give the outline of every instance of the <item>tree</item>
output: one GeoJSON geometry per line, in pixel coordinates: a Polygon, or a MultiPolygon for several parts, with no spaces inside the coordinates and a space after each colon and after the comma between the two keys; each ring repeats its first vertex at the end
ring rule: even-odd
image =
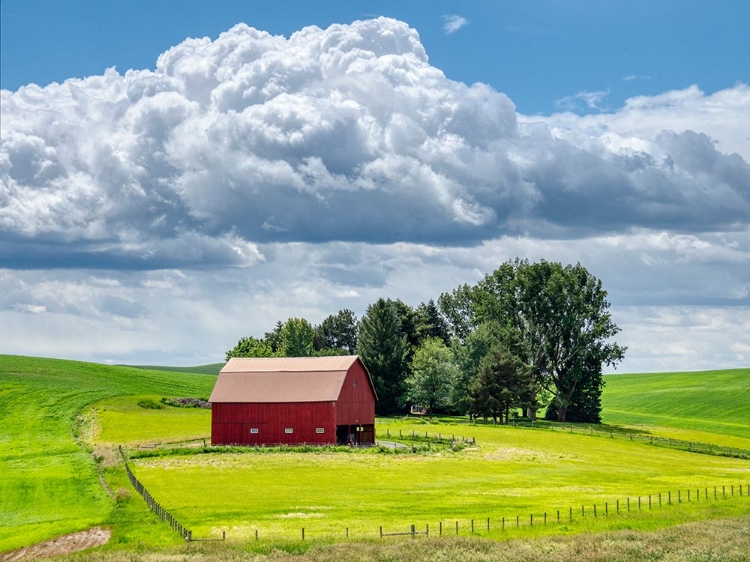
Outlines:
{"type": "Polygon", "coordinates": [[[592,383],[591,379],[600,377],[603,364],[614,366],[624,357],[625,349],[609,340],[619,332],[608,311],[609,306],[601,282],[579,264],[565,266],[543,262],[522,269],[519,276],[522,284],[531,279],[529,292],[537,293],[530,301],[545,313],[545,335],[543,350],[545,365],[543,383],[554,398],[558,421],[567,421],[567,412],[577,388],[583,385],[590,391],[585,395],[578,395],[579,399],[586,397],[599,401],[601,387],[592,383]]]}
{"type": "Polygon", "coordinates": [[[394,301],[381,299],[368,307],[361,321],[356,351],[366,366],[373,380],[378,397],[377,410],[379,414],[391,414],[397,412],[402,403],[403,388],[406,368],[406,358],[408,346],[405,336],[402,331],[398,310],[394,301]]]}
{"type": "Polygon", "coordinates": [[[475,317],[473,306],[475,288],[465,284],[460,286],[450,293],[442,293],[438,299],[438,306],[441,313],[446,322],[449,335],[451,339],[458,339],[462,344],[476,326],[475,317]]]}
{"type": "Polygon", "coordinates": [[[527,374],[528,369],[519,358],[513,355],[501,346],[496,346],[481,360],[478,376],[471,383],[468,403],[475,414],[492,417],[493,421],[504,420],[507,425],[511,408],[520,406],[523,396],[527,393],[529,381],[527,374]]]}
{"type": "Polygon", "coordinates": [[[321,324],[315,327],[315,347],[316,351],[330,350],[343,350],[351,354],[355,353],[357,341],[357,334],[359,327],[359,322],[355,314],[350,309],[343,309],[334,315],[330,315],[321,322],[321,324]]]}
{"type": "Polygon", "coordinates": [[[271,357],[275,355],[271,345],[263,339],[258,339],[252,336],[248,336],[240,339],[234,348],[226,352],[225,357],[227,361],[233,357],[271,357]]]}
{"type": "Polygon", "coordinates": [[[282,338],[281,333],[284,325],[281,321],[277,321],[274,329],[270,332],[266,332],[263,339],[271,346],[273,351],[277,354],[281,354],[282,342],[282,338]]]}
{"type": "Polygon", "coordinates": [[[425,327],[420,322],[420,318],[412,307],[400,300],[392,301],[399,318],[400,328],[407,342],[407,352],[406,361],[408,365],[413,357],[414,350],[420,345],[425,336],[425,327]]]}
{"type": "Polygon", "coordinates": [[[608,311],[609,306],[601,282],[579,264],[574,266],[542,261],[531,265],[527,260],[508,261],[480,282],[473,294],[473,308],[477,321],[495,320],[506,325],[513,336],[512,351],[530,368],[530,403],[527,409],[531,420],[535,418],[536,409],[540,407],[539,394],[545,389],[551,393],[556,407],[559,421],[565,421],[567,409],[578,386],[583,383],[595,394],[587,393],[588,399],[598,398],[595,386],[585,382],[600,373],[603,364],[614,366],[624,357],[625,348],[609,340],[619,332],[608,311]]]}
{"type": "MultiPolygon", "coordinates": [[[[580,377],[579,381],[571,395],[566,407],[565,420],[570,422],[593,423],[601,423],[601,395],[605,384],[600,364],[592,360],[588,367],[590,371],[584,376],[580,377]]],[[[545,419],[558,421],[558,413],[560,405],[555,397],[547,408],[545,419]]]]}
{"type": "Polygon", "coordinates": [[[307,357],[312,355],[314,350],[313,344],[315,333],[311,324],[305,318],[289,318],[283,325],[280,331],[280,355],[288,357],[307,357]]]}
{"type": "Polygon", "coordinates": [[[405,380],[407,398],[414,404],[423,406],[431,420],[433,411],[437,407],[445,407],[450,405],[452,388],[459,373],[457,365],[453,361],[451,351],[440,338],[427,337],[415,351],[410,366],[411,373],[405,380]]]}
{"type": "Polygon", "coordinates": [[[416,311],[418,322],[422,327],[421,331],[424,336],[438,338],[447,346],[450,346],[451,338],[447,324],[444,318],[434,300],[430,299],[427,303],[422,303],[417,307],[416,311]]]}
{"type": "Polygon", "coordinates": [[[473,415],[470,409],[468,400],[472,383],[478,376],[481,362],[490,351],[501,344],[501,333],[503,329],[501,325],[493,320],[479,325],[476,329],[467,336],[463,345],[457,339],[451,347],[455,362],[459,367],[460,372],[453,387],[453,405],[459,413],[473,415]]]}

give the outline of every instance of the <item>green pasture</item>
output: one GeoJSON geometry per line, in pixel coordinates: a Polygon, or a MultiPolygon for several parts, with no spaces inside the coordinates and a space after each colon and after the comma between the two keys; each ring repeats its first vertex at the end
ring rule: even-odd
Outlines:
{"type": "MultiPolygon", "coordinates": [[[[606,384],[602,399],[603,423],[621,425],[660,427],[736,437],[750,441],[750,369],[734,369],[730,370],[678,373],[611,375],[605,377],[606,384]]],[[[727,446],[747,447],[747,441],[731,443],[725,440],[727,446]]],[[[703,436],[696,436],[699,441],[703,436]]]]}
{"type": "MultiPolygon", "coordinates": [[[[546,512],[551,521],[561,509],[564,518],[573,506],[576,520],[556,530],[566,532],[621,527],[646,529],[697,517],[710,517],[716,508],[714,502],[687,503],[687,489],[695,500],[696,490],[716,485],[734,486],[738,497],[740,484],[750,484],[750,462],[647,446],[619,439],[538,430],[459,424],[427,425],[395,420],[380,420],[377,431],[408,434],[413,430],[476,438],[479,446],[458,452],[402,455],[370,453],[277,453],[206,454],[133,460],[133,470],[156,498],[199,536],[219,536],[223,530],[238,541],[254,537],[255,530],[267,538],[296,538],[304,527],[308,536],[343,537],[347,527],[353,535],[375,537],[381,526],[392,531],[408,529],[409,524],[452,527],[458,519],[465,532],[473,518],[478,528],[486,529],[486,518],[491,518],[491,531],[498,531],[503,516],[515,526],[515,516],[521,516],[527,531],[532,513],[539,524],[546,512]],[[607,518],[602,517],[606,502],[611,515],[619,498],[624,512],[628,496],[635,507],[638,498],[652,494],[654,508],[661,491],[664,505],[671,490],[675,504],[680,489],[685,503],[671,508],[607,518]],[[599,518],[593,519],[593,504],[597,504],[599,518]],[[579,518],[582,504],[589,517],[579,518]]],[[[750,500],[736,500],[720,507],[728,513],[747,513],[750,500]]]]}
{"type": "Polygon", "coordinates": [[[96,423],[95,438],[97,442],[114,445],[119,444],[132,446],[141,444],[185,441],[203,438],[210,440],[211,413],[209,409],[185,407],[176,407],[160,404],[161,396],[118,396],[95,403],[92,407],[92,423],[96,423]],[[140,401],[149,401],[160,406],[160,409],[150,409],[139,406],[140,401]]]}
{"type": "Polygon", "coordinates": [[[100,484],[96,463],[90,453],[76,439],[80,430],[86,430],[79,417],[88,406],[107,397],[131,394],[170,396],[208,395],[215,380],[213,376],[158,372],[69,361],[10,356],[0,356],[0,523],[0,552],[109,521],[115,504],[100,484]]]}

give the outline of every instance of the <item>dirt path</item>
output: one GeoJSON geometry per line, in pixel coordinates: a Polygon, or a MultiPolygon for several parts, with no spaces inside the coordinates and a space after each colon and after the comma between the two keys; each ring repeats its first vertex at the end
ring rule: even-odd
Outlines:
{"type": "Polygon", "coordinates": [[[0,554],[0,561],[5,562],[31,560],[67,554],[103,545],[107,543],[111,535],[111,530],[99,527],[95,527],[87,530],[60,536],[40,543],[12,551],[0,554]]]}

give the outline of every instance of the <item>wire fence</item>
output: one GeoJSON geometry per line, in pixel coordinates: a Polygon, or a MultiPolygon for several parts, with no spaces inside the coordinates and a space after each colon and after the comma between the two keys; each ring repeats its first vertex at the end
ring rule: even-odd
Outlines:
{"type": "MultiPolygon", "coordinates": [[[[162,522],[166,523],[186,541],[203,540],[207,539],[197,539],[193,538],[192,531],[179,522],[175,517],[158,502],[154,499],[152,495],[133,473],[129,465],[129,463],[122,446],[119,446],[119,451],[123,461],[127,475],[132,485],[135,489],[143,498],[150,510],[156,514],[162,522]]],[[[225,540],[226,536],[224,532],[222,540],[225,540]]]]}
{"type": "MultiPolygon", "coordinates": [[[[419,536],[485,536],[496,533],[556,525],[565,525],[592,519],[607,518],[647,512],[693,502],[707,503],[730,499],[750,499],[750,484],[727,484],[708,487],[685,489],[623,498],[605,502],[580,505],[580,510],[576,507],[571,507],[512,516],[469,519],[444,520],[432,525],[427,524],[388,528],[380,525],[374,536],[383,539],[388,537],[419,536]]],[[[350,528],[346,527],[343,532],[331,532],[330,529],[317,531],[309,527],[303,527],[297,537],[306,540],[313,538],[350,538],[350,528]]],[[[268,538],[278,539],[294,537],[288,533],[273,532],[269,531],[265,533],[256,528],[255,539],[268,538]]],[[[360,538],[373,538],[373,533],[359,532],[360,538]]]]}
{"type": "Polygon", "coordinates": [[[658,436],[604,426],[564,424],[529,422],[515,422],[510,426],[522,429],[526,428],[556,431],[616,439],[623,439],[663,447],[710,455],[747,459],[750,459],[750,450],[742,448],[725,446],[658,436]]]}

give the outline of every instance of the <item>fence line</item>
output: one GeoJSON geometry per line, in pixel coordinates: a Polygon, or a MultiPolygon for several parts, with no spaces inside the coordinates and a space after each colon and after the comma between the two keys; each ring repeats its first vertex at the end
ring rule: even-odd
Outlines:
{"type": "Polygon", "coordinates": [[[386,428],[386,439],[391,438],[405,440],[435,442],[452,446],[458,443],[475,446],[476,442],[475,437],[470,437],[458,436],[458,439],[455,434],[447,434],[437,433],[429,434],[426,430],[424,433],[413,430],[404,432],[403,430],[398,430],[398,438],[395,433],[391,436],[390,428],[386,428]]]}
{"type": "Polygon", "coordinates": [[[511,422],[510,427],[525,429],[543,429],[601,437],[626,439],[663,447],[717,456],[750,459],[750,450],[742,448],[725,446],[658,436],[648,435],[630,431],[615,430],[602,426],[595,429],[593,425],[579,427],[571,424],[562,424],[554,422],[550,424],[545,423],[541,424],[533,422],[511,422]]]}
{"type": "Polygon", "coordinates": [[[175,531],[186,541],[201,540],[192,538],[192,531],[180,523],[173,515],[157,502],[146,488],[135,476],[131,470],[126,456],[121,445],[119,451],[124,463],[125,469],[132,486],[143,498],[151,511],[155,513],[162,522],[166,522],[175,531]]]}
{"type": "MultiPolygon", "coordinates": [[[[608,518],[624,515],[630,512],[645,512],[689,502],[707,502],[733,498],[750,498],[750,484],[726,485],[709,487],[694,488],[683,490],[654,493],[633,498],[629,497],[606,502],[580,505],[580,515],[572,506],[565,510],[559,509],[509,517],[452,520],[450,523],[441,521],[435,526],[423,523],[423,528],[411,523],[406,529],[397,527],[389,530],[381,526],[375,531],[375,536],[384,539],[388,537],[446,536],[475,536],[488,535],[493,532],[505,532],[509,530],[571,523],[588,519],[608,518]]],[[[350,527],[346,527],[345,533],[330,530],[317,531],[308,527],[301,527],[301,535],[297,533],[296,540],[309,540],[313,535],[328,538],[337,537],[348,540],[350,536],[350,527]]],[[[262,539],[281,540],[293,538],[288,530],[272,532],[263,536],[257,527],[254,531],[255,541],[262,539]]],[[[372,537],[372,534],[364,532],[360,537],[372,537]]]]}
{"type": "MultiPolygon", "coordinates": [[[[736,487],[732,484],[726,485],[680,490],[676,491],[676,497],[670,490],[665,494],[661,492],[637,497],[637,503],[628,497],[623,500],[618,499],[613,502],[595,503],[588,505],[581,505],[580,517],[574,515],[574,508],[570,507],[566,512],[562,510],[545,511],[541,513],[531,513],[525,518],[519,515],[511,518],[502,517],[493,521],[489,517],[482,519],[461,520],[466,525],[464,534],[473,535],[483,533],[489,534],[493,528],[503,532],[510,528],[545,526],[552,524],[570,523],[589,518],[604,518],[623,515],[629,512],[641,512],[688,502],[702,502],[737,497],[750,499],[750,484],[740,484],[736,487]]],[[[378,528],[380,538],[391,536],[423,534],[429,535],[429,524],[423,533],[413,533],[415,526],[411,525],[411,531],[403,532],[384,532],[383,527],[378,528]]],[[[443,522],[439,522],[437,536],[443,536],[443,533],[459,536],[459,520],[455,520],[455,526],[444,527],[443,522]]]]}

